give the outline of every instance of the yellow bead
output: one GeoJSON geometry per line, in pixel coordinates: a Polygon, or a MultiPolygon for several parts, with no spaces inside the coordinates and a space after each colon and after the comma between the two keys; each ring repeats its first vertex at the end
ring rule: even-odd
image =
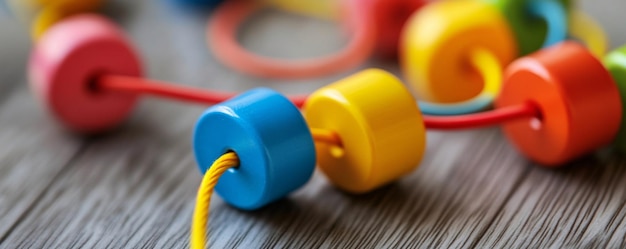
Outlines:
{"type": "Polygon", "coordinates": [[[320,89],[311,95],[305,105],[305,117],[310,127],[336,132],[342,140],[342,147],[320,143],[316,144],[319,167],[336,186],[349,192],[358,193],[366,192],[391,182],[409,173],[419,165],[425,148],[425,129],[421,114],[415,100],[408,90],[396,77],[382,70],[370,69],[354,75],[320,89]]]}
{"type": "Polygon", "coordinates": [[[57,22],[66,17],[65,13],[55,8],[44,8],[39,13],[33,21],[31,33],[32,37],[37,41],[45,32],[45,31],[57,22]]]}
{"type": "Polygon", "coordinates": [[[78,11],[82,12],[91,11],[98,9],[102,4],[104,0],[30,0],[36,2],[39,6],[43,7],[58,6],[63,6],[63,8],[74,11],[78,11]]]}
{"type": "Polygon", "coordinates": [[[457,1],[439,1],[430,4],[414,15],[406,25],[401,46],[401,58],[402,68],[406,78],[412,85],[422,99],[435,102],[458,102],[470,99],[481,92],[483,85],[483,81],[477,70],[472,69],[469,60],[469,54],[473,49],[480,48],[490,51],[496,56],[502,65],[507,65],[517,56],[517,46],[512,32],[505,19],[499,11],[490,5],[479,1],[461,0],[457,1]]]}
{"type": "Polygon", "coordinates": [[[83,1],[71,0],[58,0],[54,1],[48,0],[45,1],[41,0],[40,4],[43,5],[33,21],[31,33],[33,37],[37,40],[46,30],[59,21],[69,16],[81,13],[94,11],[101,6],[103,0],[87,0],[83,1]]]}

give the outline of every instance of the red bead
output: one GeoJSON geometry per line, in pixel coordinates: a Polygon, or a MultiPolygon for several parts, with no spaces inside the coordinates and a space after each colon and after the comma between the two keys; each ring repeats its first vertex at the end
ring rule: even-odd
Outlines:
{"type": "Polygon", "coordinates": [[[131,111],[135,104],[137,96],[133,94],[97,91],[94,82],[100,74],[111,74],[131,76],[142,76],[140,61],[129,44],[116,26],[104,18],[96,15],[78,15],[64,20],[53,26],[41,39],[37,44],[31,56],[29,67],[32,89],[46,107],[63,123],[70,128],[78,132],[91,133],[100,132],[114,127],[124,120],[131,111]]]}

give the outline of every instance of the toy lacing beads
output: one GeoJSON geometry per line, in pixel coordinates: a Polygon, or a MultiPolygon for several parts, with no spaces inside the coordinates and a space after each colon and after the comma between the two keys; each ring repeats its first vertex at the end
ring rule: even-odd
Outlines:
{"type": "MultiPolygon", "coordinates": [[[[165,84],[140,78],[141,68],[139,60],[122,34],[113,24],[101,17],[94,15],[80,15],[63,20],[43,36],[41,42],[36,45],[29,66],[32,89],[46,107],[65,125],[75,131],[86,133],[102,132],[117,126],[130,112],[140,94],[148,94],[208,104],[214,104],[234,97],[233,93],[217,93],[212,91],[165,84]]],[[[262,127],[274,132],[272,136],[267,135],[261,136],[257,142],[275,141],[285,150],[298,149],[285,144],[283,137],[303,139],[314,136],[317,141],[340,144],[335,134],[324,131],[307,130],[298,136],[275,122],[293,126],[298,120],[294,117],[300,117],[300,127],[307,127],[297,107],[304,103],[305,97],[286,98],[273,91],[266,89],[259,89],[252,92],[243,94],[210,110],[223,110],[225,115],[237,113],[233,121],[249,119],[256,122],[266,122],[262,127]],[[252,104],[262,100],[271,108],[261,111],[257,108],[251,108],[252,104]],[[230,112],[223,107],[233,103],[230,112]],[[283,109],[275,107],[283,105],[283,109]]],[[[253,131],[254,126],[246,126],[246,122],[240,121],[242,131],[253,131]]],[[[246,151],[232,144],[230,148],[221,148],[220,154],[236,149],[246,151]]],[[[228,136],[228,130],[237,129],[226,125],[224,130],[218,129],[221,135],[228,136]]],[[[315,151],[304,148],[303,153],[312,151],[310,155],[314,158],[315,151]]],[[[200,136],[205,129],[197,129],[196,136],[200,136]]],[[[246,134],[241,132],[235,132],[233,136],[246,134]]],[[[254,208],[258,205],[248,205],[248,209],[254,208]]],[[[306,158],[298,153],[296,158],[306,158]]],[[[273,164],[281,160],[272,159],[273,164]]],[[[227,116],[219,116],[220,121],[227,116]]],[[[300,133],[302,129],[294,129],[300,133]]],[[[248,160],[242,157],[243,162],[248,160]]],[[[246,204],[239,207],[245,208],[246,204]]],[[[244,146],[250,146],[249,142],[244,146]]],[[[208,119],[214,118],[209,115],[208,119]]]]}
{"type": "Polygon", "coordinates": [[[24,16],[31,25],[31,35],[34,39],[38,39],[54,24],[67,17],[81,13],[95,11],[103,5],[103,0],[9,0],[14,11],[24,16]]]}
{"type": "MultiPolygon", "coordinates": [[[[367,70],[325,87],[313,93],[304,105],[304,113],[310,128],[332,131],[337,134],[342,144],[320,144],[317,151],[320,167],[336,185],[351,192],[365,192],[389,182],[411,171],[420,160],[424,145],[425,127],[444,129],[468,128],[502,123],[506,134],[523,153],[533,160],[548,166],[560,165],[611,142],[620,127],[622,107],[620,93],[610,74],[603,66],[587,49],[576,43],[566,42],[517,60],[507,70],[502,94],[498,97],[495,110],[476,114],[452,117],[422,117],[409,91],[393,76],[381,70],[367,70]],[[403,169],[395,171],[391,164],[403,169]]],[[[211,123],[208,116],[215,112],[224,112],[219,103],[204,114],[196,128],[196,133],[209,132],[199,130],[203,123],[211,123]]],[[[199,160],[199,165],[211,163],[215,160],[199,160]]],[[[273,118],[268,110],[264,117],[273,118]]],[[[228,149],[214,148],[223,153],[228,149]]],[[[227,111],[234,116],[239,116],[233,111],[227,111]]],[[[212,154],[216,159],[221,154],[212,154]]],[[[285,99],[284,104],[292,105],[285,99]]]]}
{"type": "MultiPolygon", "coordinates": [[[[299,129],[301,135],[312,129],[322,129],[337,134],[339,142],[318,143],[316,149],[318,164],[333,184],[349,192],[360,193],[369,191],[402,177],[416,168],[421,159],[425,144],[425,128],[456,129],[502,124],[506,135],[519,150],[532,160],[547,166],[558,166],[588,153],[612,141],[620,128],[623,107],[619,90],[610,74],[586,48],[574,42],[566,42],[515,61],[506,71],[502,94],[497,98],[495,110],[476,114],[452,117],[422,117],[413,98],[400,81],[390,74],[381,70],[366,70],[314,92],[305,104],[304,115],[310,128],[302,125],[295,107],[284,97],[272,107],[265,106],[277,95],[253,92],[210,108],[201,117],[195,130],[194,148],[201,170],[214,163],[221,161],[220,156],[232,157],[231,151],[238,155],[232,144],[220,141],[218,128],[226,128],[219,123],[241,116],[235,108],[244,108],[245,104],[259,105],[256,115],[267,120],[279,120],[283,122],[266,125],[253,118],[236,121],[247,123],[256,133],[240,131],[236,143],[253,140],[279,130],[299,129]],[[281,118],[294,114],[293,124],[281,118]],[[225,114],[229,118],[219,118],[225,114]]],[[[242,173],[235,181],[233,176],[217,183],[216,190],[227,201],[238,208],[244,195],[238,189],[246,193],[257,180],[248,173],[242,173]]],[[[232,164],[238,169],[224,174],[237,174],[239,170],[254,171],[246,167],[266,167],[255,170],[264,183],[259,189],[267,190],[274,183],[265,181],[268,173],[280,174],[274,170],[283,167],[272,163],[274,149],[266,146],[280,143],[272,140],[270,144],[254,142],[250,147],[267,149],[268,159],[260,160],[261,164],[232,164]]],[[[312,137],[295,135],[289,137],[281,149],[301,153],[304,148],[311,149],[310,153],[314,153],[312,137]],[[296,143],[296,138],[306,138],[296,143]]],[[[304,165],[300,172],[311,172],[314,161],[304,162],[294,158],[290,165],[304,165]]],[[[268,197],[267,202],[279,198],[273,190],[263,194],[256,192],[252,200],[258,206],[258,196],[268,197]]],[[[615,73],[626,75],[625,64],[610,58],[611,63],[620,63],[615,73]]],[[[307,178],[303,177],[299,184],[285,185],[281,192],[288,193],[292,186],[305,184],[307,178]]],[[[284,175],[295,175],[291,167],[284,175]]],[[[277,185],[285,179],[275,179],[277,185]]],[[[205,175],[205,180],[215,177],[205,175]]],[[[620,56],[626,56],[619,50],[620,56]]]]}
{"type": "MultiPolygon", "coordinates": [[[[609,73],[589,51],[577,43],[567,42],[515,61],[506,71],[502,90],[494,111],[455,117],[436,117],[422,116],[414,98],[398,79],[382,70],[367,70],[318,90],[308,98],[300,97],[296,103],[305,105],[303,116],[289,99],[269,89],[257,89],[210,108],[200,117],[194,132],[194,151],[200,168],[205,174],[199,199],[204,201],[213,185],[227,203],[242,209],[255,209],[283,197],[305,184],[311,176],[317,159],[321,169],[335,185],[349,192],[362,193],[384,185],[414,170],[421,160],[426,139],[425,128],[453,129],[468,128],[503,123],[505,132],[521,152],[533,160],[546,165],[560,165],[611,142],[620,128],[622,113],[620,93],[609,73]]],[[[129,112],[139,94],[147,93],[210,104],[222,101],[233,94],[215,94],[211,91],[186,88],[140,79],[141,71],[137,58],[119,31],[105,19],[91,15],[73,17],[53,27],[37,45],[30,64],[33,88],[54,114],[72,129],[83,132],[98,132],[118,124],[129,112]]],[[[615,74],[624,75],[624,63],[609,56],[608,63],[615,74]]],[[[204,234],[197,231],[206,227],[194,225],[194,238],[203,239],[204,234]]],[[[199,221],[209,210],[200,208],[195,210],[199,221]]]]}

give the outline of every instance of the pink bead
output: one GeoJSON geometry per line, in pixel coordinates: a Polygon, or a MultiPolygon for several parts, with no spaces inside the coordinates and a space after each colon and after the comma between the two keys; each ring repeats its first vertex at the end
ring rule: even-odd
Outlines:
{"type": "Polygon", "coordinates": [[[140,77],[142,73],[140,62],[134,51],[116,26],[105,18],[90,13],[69,18],[53,26],[37,43],[29,63],[30,82],[31,88],[40,100],[60,121],[73,130],[85,133],[95,133],[104,131],[115,127],[127,117],[132,110],[138,97],[134,94],[110,92],[95,89],[95,81],[100,74],[112,74],[140,77]]]}

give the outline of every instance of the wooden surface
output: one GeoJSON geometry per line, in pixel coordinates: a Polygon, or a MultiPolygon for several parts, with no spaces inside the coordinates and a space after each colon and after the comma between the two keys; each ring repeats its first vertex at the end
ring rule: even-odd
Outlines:
{"type": "MultiPolygon", "coordinates": [[[[366,195],[348,195],[333,188],[319,171],[305,187],[286,199],[254,212],[238,211],[224,204],[219,197],[213,199],[210,225],[211,248],[264,248],[277,247],[372,248],[395,247],[431,248],[626,248],[626,162],[624,158],[606,151],[580,160],[562,169],[546,169],[525,160],[505,139],[497,128],[463,132],[429,132],[427,153],[419,169],[409,176],[391,185],[366,195]]],[[[25,66],[31,45],[24,27],[4,12],[0,17],[0,248],[183,248],[188,246],[188,235],[196,188],[200,180],[190,147],[192,126],[204,107],[153,99],[144,99],[124,126],[109,134],[87,138],[69,132],[58,125],[34,100],[27,88],[25,66]]],[[[204,31],[206,15],[194,15],[171,8],[165,0],[118,1],[108,1],[105,12],[125,29],[142,55],[149,77],[190,85],[227,90],[242,90],[262,85],[276,88],[285,93],[308,92],[351,73],[307,81],[285,82],[242,76],[218,64],[205,47],[204,31]]],[[[345,40],[339,27],[333,24],[282,13],[269,11],[258,16],[242,32],[243,44],[260,53],[280,57],[298,58],[331,52],[341,47],[345,40]]],[[[614,47],[626,42],[626,34],[623,30],[625,2],[621,0],[585,1],[581,5],[605,26],[614,47]]],[[[363,67],[376,66],[398,72],[394,64],[372,61],[363,67]]]]}

